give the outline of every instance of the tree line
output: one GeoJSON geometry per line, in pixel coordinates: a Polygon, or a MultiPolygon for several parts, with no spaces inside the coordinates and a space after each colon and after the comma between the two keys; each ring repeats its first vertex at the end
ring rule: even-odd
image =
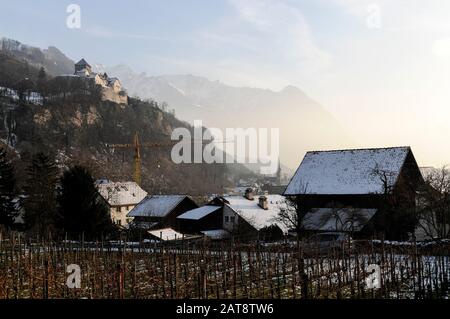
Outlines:
{"type": "Polygon", "coordinates": [[[54,159],[47,154],[38,153],[33,156],[26,170],[27,178],[24,186],[20,190],[16,182],[12,161],[8,157],[5,149],[0,148],[0,226],[7,230],[21,230],[31,237],[54,239],[59,238],[72,238],[77,239],[81,236],[91,240],[114,237],[117,231],[110,218],[108,208],[104,200],[98,193],[93,176],[87,168],[76,165],[71,167],[60,174],[54,159]]]}
{"type": "MultiPolygon", "coordinates": [[[[44,67],[37,68],[28,64],[28,62],[17,61],[12,58],[0,54],[0,87],[12,89],[16,92],[20,101],[26,102],[32,93],[38,93],[42,100],[42,103],[64,101],[86,103],[95,103],[100,101],[102,96],[101,87],[92,80],[88,80],[77,77],[68,76],[60,77],[49,77],[44,67]]],[[[0,95],[7,96],[5,90],[0,90],[0,95]]]]}

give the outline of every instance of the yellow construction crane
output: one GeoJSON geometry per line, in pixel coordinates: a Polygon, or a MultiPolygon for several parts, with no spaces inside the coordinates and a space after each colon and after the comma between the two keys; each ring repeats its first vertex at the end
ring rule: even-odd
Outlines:
{"type": "MultiPolygon", "coordinates": [[[[156,147],[173,146],[181,141],[172,140],[165,142],[150,142],[140,143],[138,133],[135,133],[134,136],[133,143],[129,144],[107,144],[106,146],[113,149],[117,148],[134,149],[134,168],[133,173],[134,181],[139,185],[141,185],[141,153],[140,151],[141,147],[149,148],[152,147],[156,147]]],[[[193,140],[194,144],[199,142],[203,144],[207,144],[211,142],[210,140],[205,140],[197,141],[193,140]]],[[[229,142],[223,141],[220,143],[227,143],[229,142]]]]}
{"type": "Polygon", "coordinates": [[[107,147],[115,149],[115,148],[134,149],[134,168],[133,173],[134,181],[139,185],[141,185],[141,150],[140,152],[141,147],[154,147],[171,146],[175,145],[178,141],[162,142],[152,142],[140,143],[138,133],[135,133],[133,143],[127,144],[107,144],[107,147]]]}

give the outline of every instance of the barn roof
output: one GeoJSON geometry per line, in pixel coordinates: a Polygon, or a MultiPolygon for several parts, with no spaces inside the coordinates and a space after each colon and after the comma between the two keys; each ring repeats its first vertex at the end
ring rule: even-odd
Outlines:
{"type": "Polygon", "coordinates": [[[114,206],[135,205],[142,201],[142,199],[148,194],[139,185],[134,182],[115,182],[100,180],[96,181],[97,188],[100,194],[106,201],[110,206],[114,206]]]}
{"type": "Polygon", "coordinates": [[[307,230],[316,231],[359,231],[367,224],[377,211],[377,209],[353,208],[343,208],[339,209],[333,208],[315,208],[306,214],[302,222],[303,228],[307,230]]]}
{"type": "Polygon", "coordinates": [[[205,206],[193,209],[186,212],[177,217],[177,218],[181,219],[185,219],[198,220],[222,208],[220,207],[222,206],[214,206],[208,205],[206,206],[205,206]]]}
{"type": "Polygon", "coordinates": [[[363,149],[307,152],[303,160],[283,195],[319,194],[330,195],[357,194],[384,193],[384,188],[380,172],[385,172],[390,186],[395,184],[408,154],[412,150],[408,147],[391,147],[393,148],[363,149]]]}
{"type": "Polygon", "coordinates": [[[188,196],[184,195],[152,195],[146,197],[135,207],[126,215],[129,217],[164,217],[168,214],[182,201],[188,196]]]}
{"type": "Polygon", "coordinates": [[[268,201],[268,209],[266,210],[262,208],[258,205],[259,201],[257,196],[255,196],[254,200],[249,200],[240,194],[235,196],[225,196],[222,197],[228,201],[228,206],[257,230],[273,225],[277,226],[284,232],[288,231],[286,225],[277,219],[277,218],[282,209],[288,209],[288,206],[284,197],[280,195],[264,195],[268,201]]]}

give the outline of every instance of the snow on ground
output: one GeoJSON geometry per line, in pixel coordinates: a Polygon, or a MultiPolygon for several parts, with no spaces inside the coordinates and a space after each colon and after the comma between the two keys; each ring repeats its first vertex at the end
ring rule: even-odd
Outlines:
{"type": "MultiPolygon", "coordinates": [[[[30,103],[37,105],[43,105],[43,98],[40,93],[31,91],[27,94],[24,95],[25,100],[30,103]]],[[[0,88],[0,96],[2,95],[9,98],[14,99],[12,100],[17,101],[19,100],[19,96],[17,91],[9,88],[1,87],[0,88]]]]}
{"type": "Polygon", "coordinates": [[[204,235],[212,239],[225,239],[230,237],[230,233],[227,231],[223,229],[217,229],[213,230],[209,230],[201,231],[204,235]]]}

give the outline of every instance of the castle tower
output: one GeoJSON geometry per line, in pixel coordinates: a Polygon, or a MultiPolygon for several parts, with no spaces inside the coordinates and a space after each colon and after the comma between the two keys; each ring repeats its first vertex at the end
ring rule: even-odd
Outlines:
{"type": "Polygon", "coordinates": [[[89,76],[92,72],[92,68],[91,67],[83,57],[82,59],[75,64],[75,75],[85,76],[89,76]]]}

